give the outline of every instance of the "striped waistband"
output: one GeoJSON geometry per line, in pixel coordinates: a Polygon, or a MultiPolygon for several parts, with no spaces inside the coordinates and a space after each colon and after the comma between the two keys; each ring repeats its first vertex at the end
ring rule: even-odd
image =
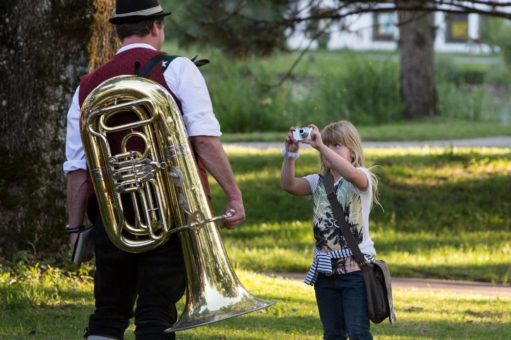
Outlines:
{"type": "Polygon", "coordinates": [[[313,285],[317,278],[319,272],[331,274],[332,272],[332,265],[331,260],[336,259],[349,257],[353,255],[352,251],[348,248],[344,248],[330,252],[323,252],[319,251],[315,246],[314,248],[314,260],[305,278],[304,282],[309,285],[313,285]]]}

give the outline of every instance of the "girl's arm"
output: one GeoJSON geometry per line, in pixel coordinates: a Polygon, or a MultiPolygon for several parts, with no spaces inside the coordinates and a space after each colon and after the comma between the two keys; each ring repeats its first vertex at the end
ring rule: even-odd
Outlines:
{"type": "MultiPolygon", "coordinates": [[[[313,129],[311,136],[311,140],[307,143],[318,150],[326,162],[330,164],[331,171],[338,175],[343,177],[350,182],[360,190],[363,191],[367,190],[369,184],[366,175],[347,160],[337,153],[341,148],[345,147],[341,145],[334,145],[328,146],[323,143],[321,136],[321,134],[316,126],[310,125],[313,129]]],[[[351,157],[351,153],[348,148],[347,151],[351,157]]]]}
{"type": "MultiPolygon", "coordinates": [[[[348,161],[339,155],[333,150],[329,147],[324,144],[318,149],[323,156],[330,164],[332,169],[354,185],[356,187],[360,190],[363,191],[367,190],[368,186],[368,180],[366,176],[363,172],[359,170],[348,161]]],[[[333,149],[337,146],[332,146],[333,149]]]]}
{"type": "MultiPolygon", "coordinates": [[[[281,172],[280,180],[280,184],[281,188],[288,192],[292,194],[301,196],[310,195],[312,192],[308,181],[304,178],[299,178],[295,177],[295,163],[296,159],[290,157],[284,156],[281,172]]],[[[285,141],[285,147],[287,152],[297,153],[299,149],[299,143],[292,138],[292,133],[294,130],[293,126],[289,131],[285,141]]]]}

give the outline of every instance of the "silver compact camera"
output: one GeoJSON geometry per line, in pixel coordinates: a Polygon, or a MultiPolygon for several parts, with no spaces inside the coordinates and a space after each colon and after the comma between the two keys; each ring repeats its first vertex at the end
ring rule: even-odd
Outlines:
{"type": "Polygon", "coordinates": [[[308,127],[297,127],[293,132],[293,139],[295,139],[296,141],[311,140],[312,128],[308,127]]]}

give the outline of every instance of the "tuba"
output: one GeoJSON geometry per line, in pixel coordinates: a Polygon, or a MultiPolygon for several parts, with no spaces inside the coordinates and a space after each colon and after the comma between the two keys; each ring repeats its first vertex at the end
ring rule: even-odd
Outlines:
{"type": "Polygon", "coordinates": [[[179,232],[186,270],[187,288],[185,307],[176,323],[165,332],[178,331],[222,320],[268,307],[275,302],[261,300],[250,295],[240,282],[232,268],[222,243],[215,221],[228,216],[213,217],[198,175],[197,167],[178,107],[169,92],[157,83],[145,78],[133,76],[118,76],[105,81],[89,94],[82,105],[80,127],[84,148],[103,223],[110,240],[121,250],[134,253],[144,252],[155,248],[166,242],[172,233],[179,232]]]}

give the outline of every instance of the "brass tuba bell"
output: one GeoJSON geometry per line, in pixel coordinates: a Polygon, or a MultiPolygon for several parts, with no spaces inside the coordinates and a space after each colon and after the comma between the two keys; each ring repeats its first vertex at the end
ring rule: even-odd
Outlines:
{"type": "Polygon", "coordinates": [[[179,319],[167,332],[178,331],[222,320],[268,307],[274,303],[253,297],[247,292],[233,271],[222,243],[215,221],[226,216],[213,217],[199,178],[195,161],[178,107],[170,94],[161,85],[148,79],[134,76],[118,76],[104,82],[91,92],[82,105],[81,122],[81,136],[103,223],[110,240],[121,250],[136,253],[151,250],[165,243],[172,233],[179,232],[185,262],[187,279],[187,291],[185,307],[179,319]],[[133,214],[126,214],[125,208],[129,203],[132,207],[133,214]],[[117,144],[111,143],[117,137],[117,144]]]}

